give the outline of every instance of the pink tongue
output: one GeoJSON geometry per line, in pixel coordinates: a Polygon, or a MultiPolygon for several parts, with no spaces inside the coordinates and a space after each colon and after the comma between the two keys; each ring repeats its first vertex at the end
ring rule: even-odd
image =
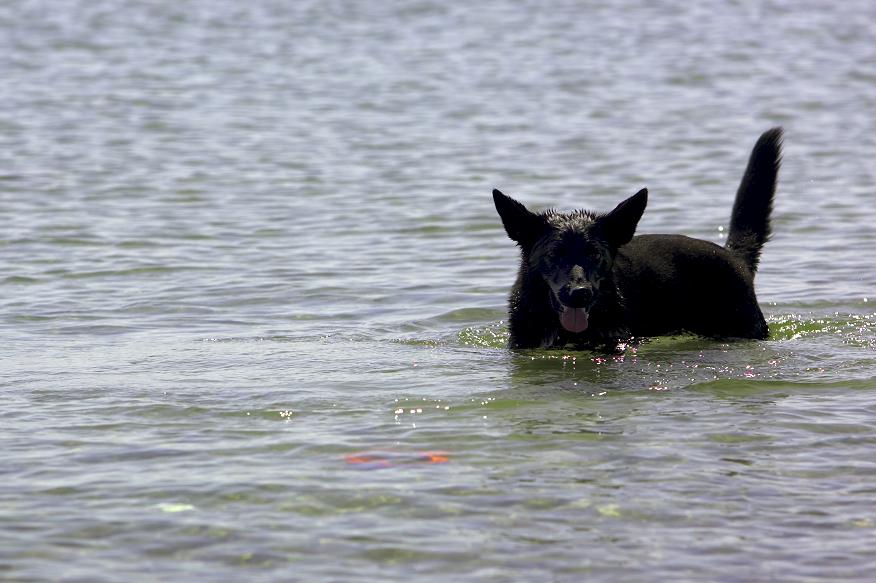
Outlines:
{"type": "Polygon", "coordinates": [[[587,329],[589,323],[588,320],[588,314],[586,310],[582,308],[575,308],[565,307],[560,317],[560,321],[563,328],[572,333],[580,333],[587,329]]]}

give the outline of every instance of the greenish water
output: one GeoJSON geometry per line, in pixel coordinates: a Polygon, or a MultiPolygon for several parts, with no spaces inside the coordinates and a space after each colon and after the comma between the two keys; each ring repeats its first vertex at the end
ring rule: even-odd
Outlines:
{"type": "Polygon", "coordinates": [[[752,7],[717,1],[691,7],[621,2],[358,3],[302,1],[136,3],[20,1],[0,5],[0,476],[0,579],[12,581],[449,581],[639,581],[870,580],[876,566],[876,292],[876,170],[876,51],[869,3],[772,3],[752,7]],[[780,123],[787,132],[772,240],[765,249],[756,286],[772,334],[766,342],[721,343],[690,337],[656,338],[620,355],[506,350],[505,303],[518,261],[489,198],[495,186],[535,207],[607,209],[645,185],[651,194],[640,232],[678,232],[720,242],[747,155],[760,132],[780,123]]]}

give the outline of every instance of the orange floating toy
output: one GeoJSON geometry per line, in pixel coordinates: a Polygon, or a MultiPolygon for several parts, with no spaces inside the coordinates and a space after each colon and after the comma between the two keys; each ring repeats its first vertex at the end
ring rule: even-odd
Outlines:
{"type": "Polygon", "coordinates": [[[426,452],[360,452],[346,455],[345,459],[348,464],[355,465],[362,469],[381,469],[404,465],[423,463],[432,464],[449,462],[449,453],[441,451],[428,451],[426,452]]]}

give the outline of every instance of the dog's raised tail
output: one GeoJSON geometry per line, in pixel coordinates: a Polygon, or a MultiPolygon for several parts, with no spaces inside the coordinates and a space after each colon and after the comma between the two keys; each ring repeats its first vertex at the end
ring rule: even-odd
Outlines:
{"type": "Polygon", "coordinates": [[[782,138],[783,132],[782,127],[776,127],[764,132],[755,144],[737,193],[731,216],[728,236],[725,247],[745,261],[752,273],[756,272],[762,248],[771,235],[770,217],[781,159],[782,138]]]}

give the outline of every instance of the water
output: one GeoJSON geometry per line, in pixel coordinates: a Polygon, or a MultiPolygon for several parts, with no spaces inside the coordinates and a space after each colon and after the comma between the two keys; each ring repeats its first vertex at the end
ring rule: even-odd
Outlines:
{"type": "Polygon", "coordinates": [[[757,7],[715,0],[692,7],[661,3],[515,2],[147,2],[4,2],[0,12],[0,391],[0,579],[86,581],[366,581],[869,580],[876,565],[876,314],[876,230],[876,47],[871,3],[771,2],[757,7]],[[778,123],[786,127],[786,150],[775,214],[775,236],[766,248],[756,286],[771,328],[770,341],[726,344],[691,338],[664,338],[617,357],[583,353],[507,351],[504,304],[518,260],[491,204],[494,186],[536,207],[607,209],[645,185],[652,191],[640,232],[679,232],[720,242],[747,155],[760,132],[778,123]]]}

